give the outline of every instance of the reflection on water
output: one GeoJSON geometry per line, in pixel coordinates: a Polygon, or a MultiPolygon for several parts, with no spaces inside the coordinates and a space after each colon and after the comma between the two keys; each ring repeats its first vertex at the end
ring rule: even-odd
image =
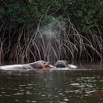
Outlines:
{"type": "MultiPolygon", "coordinates": [[[[39,72],[33,71],[27,71],[23,72],[19,71],[2,71],[1,69],[0,74],[0,103],[102,103],[103,101],[103,70],[82,70],[76,71],[77,70],[65,71],[67,70],[63,71],[48,71],[50,70],[44,71],[37,71],[39,72]]],[[[86,69],[90,68],[92,69],[93,65],[87,67],[86,69]]],[[[80,69],[82,68],[77,68],[80,69]]]]}

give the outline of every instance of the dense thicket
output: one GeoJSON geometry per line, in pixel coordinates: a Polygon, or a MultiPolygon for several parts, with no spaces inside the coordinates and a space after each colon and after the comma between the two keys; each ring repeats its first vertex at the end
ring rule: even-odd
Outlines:
{"type": "Polygon", "coordinates": [[[103,59],[103,0],[1,0],[0,3],[0,61],[2,61],[6,59],[9,60],[15,60],[18,62],[22,62],[26,61],[42,59],[50,61],[60,59],[74,60],[79,59],[84,60],[88,60],[103,59]]]}

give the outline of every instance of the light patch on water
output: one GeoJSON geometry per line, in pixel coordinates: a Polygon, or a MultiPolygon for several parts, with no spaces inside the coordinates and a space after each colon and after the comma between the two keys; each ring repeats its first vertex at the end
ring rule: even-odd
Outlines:
{"type": "Polygon", "coordinates": [[[36,103],[36,101],[32,101],[32,103],[36,103]]]}
{"type": "Polygon", "coordinates": [[[4,96],[9,97],[11,96],[6,94],[6,95],[4,96]]]}
{"type": "Polygon", "coordinates": [[[59,95],[65,95],[63,93],[59,93],[59,95]]]}
{"type": "Polygon", "coordinates": [[[24,92],[26,90],[21,90],[19,91],[24,92]]]}
{"type": "Polygon", "coordinates": [[[86,94],[88,94],[96,92],[96,90],[91,90],[93,91],[86,91],[86,94]]]}
{"type": "Polygon", "coordinates": [[[34,84],[27,84],[28,86],[32,86],[34,84]]]}
{"type": "MultiPolygon", "coordinates": [[[[75,92],[71,90],[72,91],[68,91],[71,93],[75,92]]],[[[70,97],[71,97],[71,96],[70,95],[70,97]]]]}
{"type": "Polygon", "coordinates": [[[2,92],[0,93],[5,94],[7,92],[2,92]]]}
{"type": "Polygon", "coordinates": [[[28,95],[32,95],[32,93],[30,91],[26,91],[27,96],[28,95]]]}
{"type": "Polygon", "coordinates": [[[84,88],[85,86],[85,84],[73,83],[69,85],[71,86],[80,88],[84,88]]]}
{"type": "Polygon", "coordinates": [[[25,94],[23,92],[21,93],[17,93],[13,94],[16,96],[17,94],[19,96],[25,94]]]}
{"type": "Polygon", "coordinates": [[[78,83],[73,83],[69,85],[73,86],[80,86],[80,84],[78,83]]]}
{"type": "Polygon", "coordinates": [[[81,91],[79,90],[74,90],[75,93],[81,93],[81,91]]]}
{"type": "Polygon", "coordinates": [[[44,94],[40,96],[42,96],[43,97],[47,95],[44,94]]]}
{"type": "Polygon", "coordinates": [[[67,98],[62,99],[66,102],[70,100],[67,98]]]}
{"type": "Polygon", "coordinates": [[[65,91],[65,93],[69,93],[69,91],[65,91]]]}
{"type": "Polygon", "coordinates": [[[26,85],[18,85],[21,87],[26,87],[26,85]]]}
{"type": "Polygon", "coordinates": [[[20,100],[17,99],[14,101],[18,102],[20,100]]]}
{"type": "Polygon", "coordinates": [[[27,103],[31,101],[30,100],[26,100],[27,103]]]}
{"type": "Polygon", "coordinates": [[[92,88],[94,86],[87,84],[86,85],[87,87],[92,88]]]}

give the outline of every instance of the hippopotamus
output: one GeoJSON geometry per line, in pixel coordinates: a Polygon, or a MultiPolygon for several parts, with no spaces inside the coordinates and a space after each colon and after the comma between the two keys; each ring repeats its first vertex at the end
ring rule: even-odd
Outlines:
{"type": "Polygon", "coordinates": [[[16,70],[29,69],[41,69],[50,68],[54,67],[50,64],[48,64],[50,63],[42,60],[34,62],[33,63],[23,64],[12,65],[0,66],[0,69],[3,70],[16,70]]]}
{"type": "Polygon", "coordinates": [[[58,68],[70,68],[68,69],[75,68],[73,69],[77,68],[77,66],[70,64],[68,64],[66,60],[59,60],[55,63],[55,67],[58,68]]]}
{"type": "Polygon", "coordinates": [[[55,63],[55,67],[60,68],[64,68],[68,66],[66,65],[68,65],[66,60],[59,60],[55,63]]]}
{"type": "MultiPolygon", "coordinates": [[[[41,61],[37,61],[32,63],[26,64],[32,67],[32,68],[41,69],[50,68],[54,67],[50,64],[48,64],[50,63],[42,60],[41,61]]],[[[26,66],[26,65],[25,64],[25,66],[26,66]]]]}
{"type": "Polygon", "coordinates": [[[75,68],[73,69],[77,68],[77,66],[69,64],[68,64],[66,60],[58,60],[53,67],[53,65],[52,65],[48,62],[41,60],[40,61],[32,62],[34,63],[22,64],[12,65],[0,66],[0,70],[26,70],[24,69],[29,70],[31,70],[36,69],[34,70],[40,69],[38,70],[43,69],[48,69],[46,68],[53,70],[60,70],[57,68],[63,68],[64,71],[64,69],[67,70],[73,68],[71,69],[75,68]]]}

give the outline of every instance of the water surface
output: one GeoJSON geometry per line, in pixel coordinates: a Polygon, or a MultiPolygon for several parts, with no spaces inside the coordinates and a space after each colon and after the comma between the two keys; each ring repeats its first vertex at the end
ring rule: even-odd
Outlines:
{"type": "Polygon", "coordinates": [[[79,70],[55,70],[51,71],[47,70],[43,71],[12,71],[6,71],[0,70],[0,103],[103,103],[103,74],[102,65],[96,65],[80,65],[77,69],[79,70]]]}

